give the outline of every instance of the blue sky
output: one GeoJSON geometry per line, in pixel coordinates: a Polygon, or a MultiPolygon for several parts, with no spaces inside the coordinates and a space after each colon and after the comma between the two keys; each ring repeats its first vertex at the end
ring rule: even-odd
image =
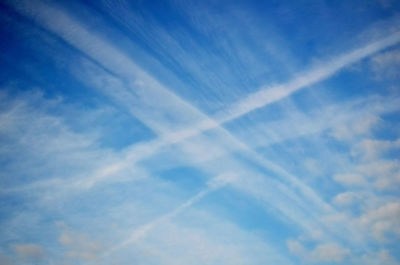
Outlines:
{"type": "Polygon", "coordinates": [[[0,7],[0,264],[111,264],[115,265],[202,264],[256,265],[339,264],[400,265],[400,81],[400,2],[393,0],[309,1],[180,1],[76,1],[2,0],[0,7]]]}

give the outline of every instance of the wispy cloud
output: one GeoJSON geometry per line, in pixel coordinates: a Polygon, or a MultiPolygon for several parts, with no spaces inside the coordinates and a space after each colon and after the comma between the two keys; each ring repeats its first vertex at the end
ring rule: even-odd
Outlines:
{"type": "Polygon", "coordinates": [[[105,254],[107,256],[116,251],[128,245],[133,243],[137,243],[141,238],[145,237],[147,233],[159,224],[168,221],[203,198],[205,196],[211,192],[224,186],[230,183],[234,179],[234,175],[232,173],[215,177],[210,181],[207,189],[203,190],[183,203],[173,210],[162,216],[140,227],[133,232],[131,234],[127,239],[120,243],[116,246],[110,248],[105,254]]]}
{"type": "Polygon", "coordinates": [[[289,240],[287,243],[290,251],[294,254],[309,262],[313,263],[328,262],[334,262],[336,263],[341,262],[345,259],[350,255],[350,250],[343,247],[334,243],[328,243],[317,245],[312,251],[308,251],[299,241],[293,240],[289,240]]]}
{"type": "Polygon", "coordinates": [[[33,244],[17,244],[19,245],[14,245],[13,247],[17,254],[19,256],[23,259],[28,261],[29,262],[35,262],[39,261],[43,259],[45,255],[45,251],[43,247],[39,245],[33,244]]]}

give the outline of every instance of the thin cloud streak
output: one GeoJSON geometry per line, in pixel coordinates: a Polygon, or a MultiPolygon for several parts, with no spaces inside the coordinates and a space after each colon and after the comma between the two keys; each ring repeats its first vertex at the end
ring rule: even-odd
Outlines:
{"type": "Polygon", "coordinates": [[[319,65],[309,71],[299,74],[298,77],[286,83],[261,90],[250,95],[245,99],[238,102],[229,107],[226,114],[221,115],[222,117],[216,119],[221,123],[225,123],[240,117],[250,112],[287,97],[300,90],[325,80],[329,78],[341,70],[350,65],[368,57],[378,52],[395,45],[400,42],[400,32],[396,32],[387,37],[366,45],[360,48],[329,60],[332,61],[327,64],[319,65]]]}
{"type": "Polygon", "coordinates": [[[185,210],[190,207],[194,204],[199,201],[210,193],[225,186],[231,182],[235,177],[235,175],[231,173],[218,176],[210,180],[207,188],[197,193],[197,194],[186,201],[173,210],[141,226],[132,232],[128,238],[122,242],[115,246],[110,248],[103,256],[108,256],[116,251],[140,240],[146,237],[147,234],[155,227],[160,224],[165,222],[178,215],[185,210]]]}

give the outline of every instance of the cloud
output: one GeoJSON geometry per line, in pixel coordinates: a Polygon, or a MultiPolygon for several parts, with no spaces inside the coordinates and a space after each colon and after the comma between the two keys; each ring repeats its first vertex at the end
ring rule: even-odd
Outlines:
{"type": "Polygon", "coordinates": [[[290,239],[286,242],[290,253],[296,256],[302,257],[304,258],[306,254],[307,256],[307,251],[303,245],[298,241],[296,240],[290,239]]]}
{"type": "Polygon", "coordinates": [[[244,99],[234,104],[226,111],[227,115],[217,120],[223,123],[237,118],[257,109],[287,97],[293,93],[299,90],[324,80],[330,77],[347,66],[371,55],[379,51],[396,44],[400,41],[400,33],[396,33],[387,37],[350,52],[334,58],[326,64],[318,66],[304,73],[300,73],[297,77],[286,83],[279,85],[262,89],[248,96],[244,99]]]}
{"type": "Polygon", "coordinates": [[[145,237],[152,230],[157,226],[168,221],[190,207],[197,202],[210,193],[214,191],[227,185],[235,179],[235,174],[230,173],[220,175],[213,178],[208,182],[208,188],[201,191],[171,211],[149,222],[134,230],[129,236],[129,237],[117,245],[110,248],[105,254],[107,256],[118,250],[138,241],[145,237]]]}
{"type": "Polygon", "coordinates": [[[13,265],[15,264],[10,257],[3,255],[0,254],[0,264],[5,265],[13,265]]]}
{"type": "Polygon", "coordinates": [[[373,242],[378,245],[391,243],[395,242],[400,236],[400,224],[399,220],[400,214],[400,204],[397,197],[390,196],[387,194],[382,194],[371,191],[369,188],[352,191],[348,191],[337,194],[333,200],[334,204],[340,207],[344,210],[340,216],[327,216],[323,219],[329,223],[340,223],[344,224],[350,229],[350,233],[354,233],[352,237],[357,238],[358,241],[363,242],[373,242]]]}
{"type": "Polygon", "coordinates": [[[391,255],[390,254],[388,250],[382,249],[382,250],[371,252],[362,256],[361,258],[355,259],[355,264],[378,265],[398,265],[400,264],[396,259],[396,258],[391,255]]]}
{"type": "Polygon", "coordinates": [[[325,243],[327,244],[322,244],[317,246],[310,254],[310,257],[312,261],[317,262],[341,262],[350,254],[350,250],[342,247],[337,244],[333,243],[325,243]]]}
{"type": "Polygon", "coordinates": [[[350,143],[350,151],[352,163],[347,169],[349,173],[337,173],[333,175],[333,179],[344,186],[349,187],[372,187],[378,190],[395,190],[399,188],[400,180],[400,167],[397,159],[394,155],[400,148],[400,139],[390,140],[373,139],[368,137],[369,138],[354,139],[350,143]]]}
{"type": "Polygon", "coordinates": [[[58,239],[58,242],[65,248],[66,252],[66,257],[76,259],[87,261],[95,261],[99,259],[101,254],[104,250],[103,246],[98,242],[90,238],[87,234],[72,230],[64,225],[60,225],[65,228],[64,229],[58,239]]]}
{"type": "Polygon", "coordinates": [[[333,179],[337,182],[341,183],[342,185],[351,187],[352,186],[364,186],[368,183],[367,182],[363,176],[359,174],[337,174],[333,176],[333,179]]]}
{"type": "Polygon", "coordinates": [[[348,206],[352,205],[357,201],[359,196],[358,195],[357,193],[351,191],[347,191],[347,192],[340,193],[335,196],[333,200],[334,204],[341,206],[348,206]]]}
{"type": "MultiPolygon", "coordinates": [[[[0,135],[2,143],[0,150],[0,156],[10,158],[3,164],[2,175],[16,175],[20,177],[9,181],[1,187],[1,191],[7,193],[18,192],[33,193],[38,192],[42,201],[52,202],[56,198],[60,198],[72,191],[87,190],[97,183],[104,180],[108,176],[113,176],[115,182],[135,171],[137,179],[146,175],[144,171],[127,164],[121,157],[122,153],[117,153],[99,144],[99,138],[103,136],[104,121],[102,119],[107,111],[110,116],[117,115],[113,110],[106,107],[102,108],[85,109],[75,105],[66,103],[62,98],[45,98],[42,92],[37,91],[14,93],[4,90],[0,102],[2,108],[0,112],[0,135]],[[81,121],[85,121],[86,126],[80,126],[73,122],[73,116],[79,116],[81,121]],[[25,167],[21,167],[20,160],[24,160],[25,167]],[[91,130],[96,126],[96,134],[91,130]]],[[[134,179],[131,174],[130,180],[134,179]]]]}
{"type": "Polygon", "coordinates": [[[319,175],[324,171],[321,168],[321,166],[317,160],[315,159],[309,158],[305,160],[304,164],[305,168],[312,174],[315,175],[319,175]]]}
{"type": "Polygon", "coordinates": [[[379,241],[383,242],[389,240],[393,240],[393,237],[397,238],[400,237],[400,202],[398,201],[396,202],[390,202],[376,209],[372,209],[363,214],[359,219],[360,224],[364,226],[366,230],[370,232],[373,237],[379,241]]]}
{"type": "Polygon", "coordinates": [[[40,245],[31,243],[29,244],[19,244],[13,245],[13,248],[17,255],[23,259],[31,261],[36,261],[41,260],[46,257],[46,253],[44,247],[40,245]]]}
{"type": "Polygon", "coordinates": [[[400,180],[400,167],[398,159],[385,160],[381,160],[377,159],[367,162],[369,163],[361,163],[355,166],[357,171],[369,177],[373,182],[373,186],[379,190],[395,190],[399,188],[400,180]]]}
{"type": "Polygon", "coordinates": [[[299,242],[301,241],[291,239],[287,241],[287,246],[290,252],[294,255],[299,257],[303,260],[307,262],[315,263],[336,262],[341,262],[347,258],[350,254],[350,250],[339,245],[335,243],[324,243],[316,245],[312,250],[308,250],[299,242]]]}
{"type": "Polygon", "coordinates": [[[400,139],[394,140],[395,141],[386,140],[368,139],[364,139],[358,143],[352,148],[351,153],[354,157],[358,157],[362,160],[368,161],[375,160],[384,154],[391,150],[395,150],[400,148],[400,139]]]}
{"type": "MultiPolygon", "coordinates": [[[[395,96],[391,99],[375,95],[364,98],[357,98],[349,101],[330,103],[324,102],[322,106],[310,104],[311,110],[305,113],[302,110],[293,108],[286,102],[281,102],[277,104],[280,109],[280,115],[279,119],[265,117],[261,120],[258,119],[252,120],[252,126],[235,126],[234,129],[239,138],[245,139],[248,144],[255,148],[272,146],[270,145],[282,144],[286,142],[310,137],[311,135],[320,136],[326,133],[337,140],[352,144],[361,138],[366,136],[370,136],[377,130],[383,127],[385,123],[381,116],[388,113],[393,113],[399,109],[398,101],[395,96]]],[[[321,161],[319,161],[319,166],[322,166],[321,161]]]]}
{"type": "Polygon", "coordinates": [[[366,135],[370,134],[372,129],[380,122],[380,118],[375,114],[370,114],[368,115],[363,115],[363,118],[356,119],[349,123],[343,124],[339,124],[332,128],[331,135],[335,138],[339,140],[352,140],[354,137],[366,135]]]}
{"type": "Polygon", "coordinates": [[[386,9],[391,7],[395,1],[393,0],[381,0],[379,1],[382,6],[382,7],[386,9]]]}
{"type": "Polygon", "coordinates": [[[292,264],[286,256],[280,254],[274,244],[270,244],[254,233],[246,231],[230,221],[225,219],[220,219],[205,211],[192,208],[184,213],[182,218],[169,219],[155,227],[153,231],[145,238],[138,243],[124,249],[120,249],[115,255],[109,257],[110,261],[118,260],[125,261],[126,264],[130,264],[134,261],[145,264],[188,264],[199,265],[204,264],[217,265],[221,264],[244,265],[262,265],[266,263],[287,265],[292,264]]]}
{"type": "Polygon", "coordinates": [[[375,74],[378,80],[382,80],[398,78],[400,74],[400,49],[392,49],[394,50],[387,51],[383,53],[378,54],[372,57],[370,61],[370,66],[372,70],[375,74]]]}

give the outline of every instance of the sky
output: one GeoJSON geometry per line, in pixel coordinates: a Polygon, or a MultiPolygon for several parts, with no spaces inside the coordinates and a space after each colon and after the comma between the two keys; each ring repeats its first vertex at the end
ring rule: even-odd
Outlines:
{"type": "Polygon", "coordinates": [[[46,0],[0,0],[0,264],[67,265],[91,264],[118,265],[300,265],[305,264],[400,265],[400,2],[395,0],[283,0],[257,1],[235,0],[171,0],[167,1],[87,0],[54,1],[46,0]]]}

